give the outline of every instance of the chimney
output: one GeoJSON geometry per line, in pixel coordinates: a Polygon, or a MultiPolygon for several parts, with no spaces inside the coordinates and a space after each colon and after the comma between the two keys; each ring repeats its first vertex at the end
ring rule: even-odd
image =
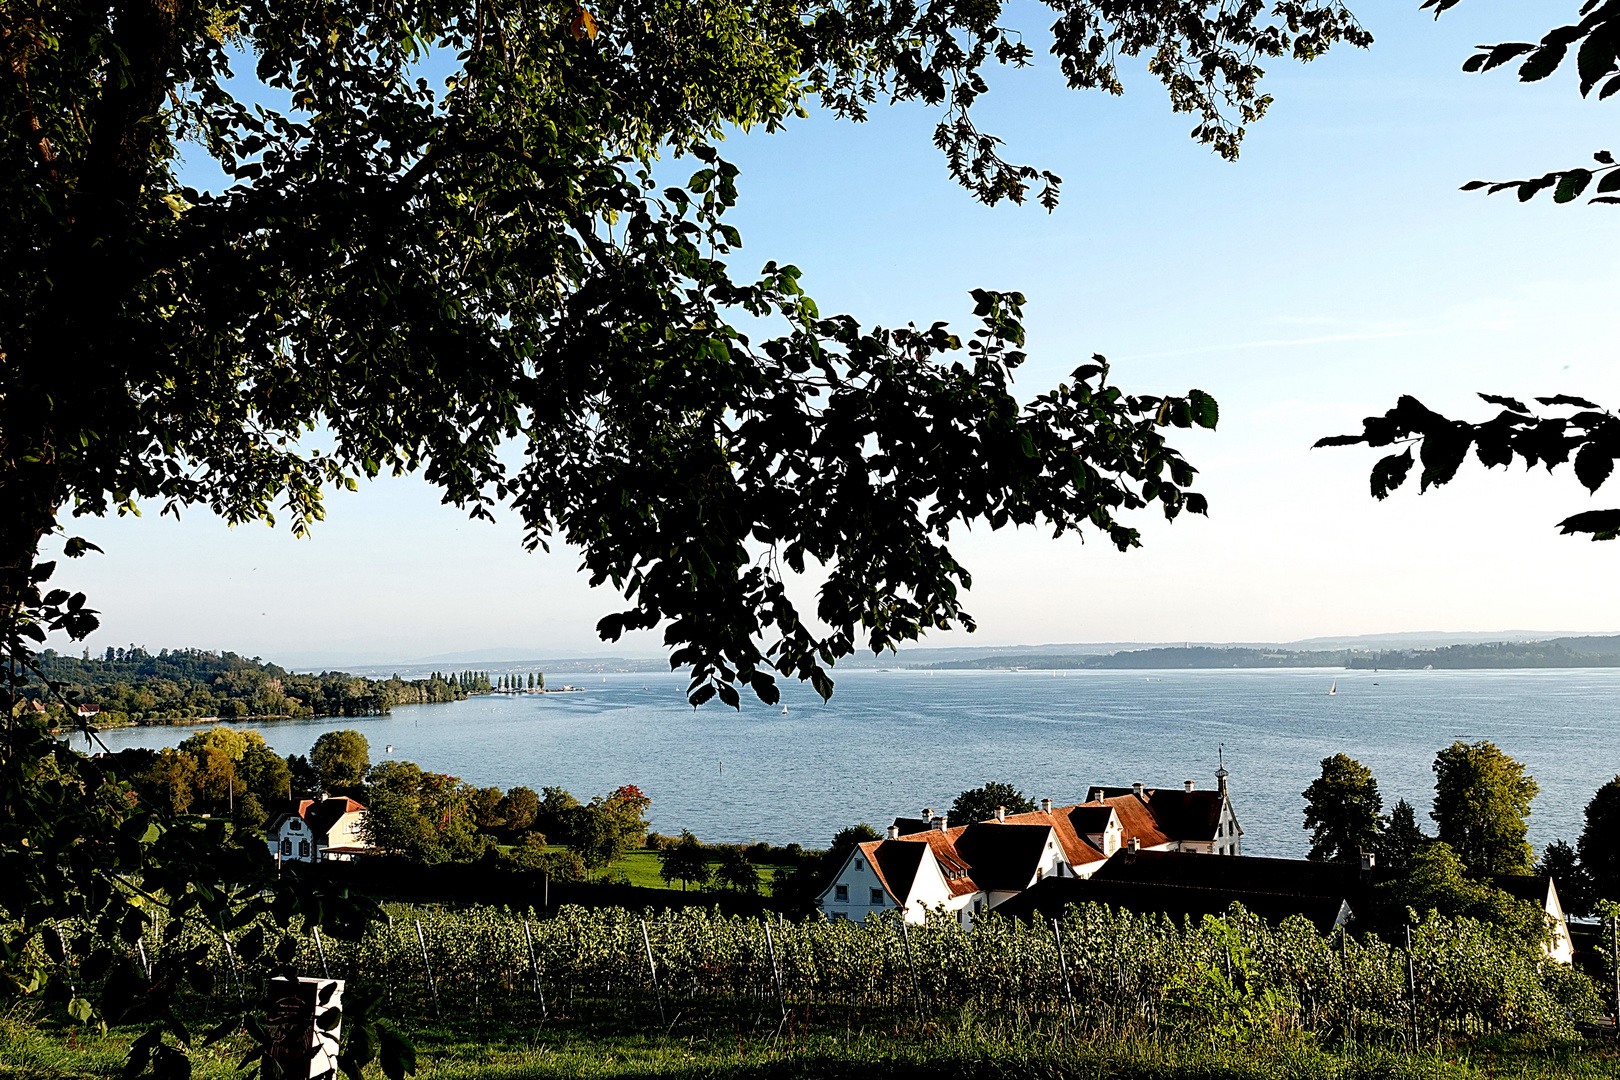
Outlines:
{"type": "Polygon", "coordinates": [[[1140,842],[1138,837],[1133,835],[1127,840],[1127,851],[1133,856],[1137,854],[1140,849],[1140,842]]]}
{"type": "Polygon", "coordinates": [[[933,818],[931,823],[933,828],[940,831],[945,831],[948,827],[948,816],[943,814],[933,818]]]}
{"type": "Polygon", "coordinates": [[[899,835],[899,826],[892,824],[888,828],[887,835],[889,840],[897,839],[899,835]]]}
{"type": "Polygon", "coordinates": [[[1139,800],[1144,799],[1144,784],[1141,782],[1137,782],[1133,784],[1133,789],[1134,793],[1139,800]]]}
{"type": "Polygon", "coordinates": [[[1189,793],[1195,791],[1195,780],[1189,779],[1184,781],[1185,790],[1189,793]]]}
{"type": "Polygon", "coordinates": [[[1360,867],[1363,872],[1371,871],[1376,866],[1376,856],[1373,852],[1360,852],[1360,867]]]}
{"type": "Polygon", "coordinates": [[[1005,821],[1006,815],[1006,810],[1005,806],[998,806],[996,812],[996,821],[1005,821]]]}
{"type": "Polygon", "coordinates": [[[1052,800],[1049,798],[1043,798],[1040,803],[1042,812],[1045,813],[1050,814],[1052,810],[1052,800]]]}

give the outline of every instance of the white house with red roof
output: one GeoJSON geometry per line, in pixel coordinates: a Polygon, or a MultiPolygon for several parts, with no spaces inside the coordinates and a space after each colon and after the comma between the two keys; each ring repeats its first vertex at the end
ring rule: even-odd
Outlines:
{"type": "Polygon", "coordinates": [[[872,914],[899,909],[907,922],[921,923],[931,909],[952,912],[967,926],[975,914],[994,908],[1048,877],[1087,878],[1122,849],[1240,855],[1242,830],[1231,807],[1224,766],[1217,773],[1216,789],[1197,789],[1191,780],[1176,788],[1148,788],[1141,783],[1128,788],[1092,787],[1086,802],[1060,807],[1043,798],[1040,811],[1010,815],[999,809],[996,818],[953,826],[942,816],[925,809],[922,818],[899,818],[890,826],[888,838],[857,845],[818,900],[819,909],[831,918],[859,921],[872,914]]]}
{"type": "Polygon", "coordinates": [[[355,800],[345,797],[322,796],[318,799],[299,800],[290,811],[281,814],[271,821],[267,830],[267,840],[271,855],[282,861],[349,861],[371,850],[360,833],[367,809],[355,800]]]}

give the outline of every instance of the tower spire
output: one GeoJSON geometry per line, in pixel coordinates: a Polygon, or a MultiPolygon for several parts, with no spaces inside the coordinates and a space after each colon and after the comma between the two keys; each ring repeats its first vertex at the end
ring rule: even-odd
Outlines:
{"type": "Polygon", "coordinates": [[[1217,790],[1223,797],[1227,795],[1227,779],[1229,774],[1224,765],[1224,742],[1218,747],[1218,768],[1215,774],[1217,781],[1217,790]]]}

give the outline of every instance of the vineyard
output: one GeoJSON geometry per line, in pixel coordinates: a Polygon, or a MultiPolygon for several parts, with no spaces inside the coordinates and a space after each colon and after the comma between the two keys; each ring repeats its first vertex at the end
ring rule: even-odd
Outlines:
{"type": "MultiPolygon", "coordinates": [[[[1324,937],[1303,919],[1272,926],[1241,911],[1189,925],[1091,906],[1073,910],[1054,928],[989,917],[967,932],[949,918],[909,927],[893,921],[798,923],[724,916],[694,908],[643,917],[627,910],[566,908],[544,918],[488,908],[446,912],[393,908],[388,923],[373,923],[358,942],[260,924],[220,938],[194,925],[152,921],[128,961],[147,973],[206,957],[205,993],[254,1001],[274,965],[289,961],[303,973],[380,987],[388,1014],[405,1024],[460,1013],[535,1024],[604,1006],[664,1028],[696,1015],[744,1015],[767,1027],[874,1020],[927,1023],[953,1013],[996,1014],[1097,1034],[1190,1038],[1236,1044],[1296,1035],[1326,1042],[1417,1047],[1499,1032],[1569,1033],[1574,1022],[1602,1010],[1590,979],[1497,939],[1483,923],[1433,916],[1411,927],[1411,949],[1343,934],[1324,937]]],[[[94,940],[63,926],[71,964],[94,940]]]]}

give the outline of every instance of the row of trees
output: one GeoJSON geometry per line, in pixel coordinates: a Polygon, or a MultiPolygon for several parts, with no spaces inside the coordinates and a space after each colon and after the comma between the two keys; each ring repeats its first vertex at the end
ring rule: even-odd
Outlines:
{"type": "Polygon", "coordinates": [[[1576,846],[1560,838],[1549,844],[1538,862],[1527,838],[1529,806],[1540,788],[1522,765],[1488,741],[1458,742],[1437,753],[1433,768],[1437,779],[1431,817],[1437,828],[1432,838],[1419,827],[1414,808],[1403,798],[1386,817],[1377,781],[1368,767],[1342,753],[1321,760],[1321,776],[1306,789],[1305,828],[1312,831],[1311,860],[1354,861],[1361,852],[1375,852],[1380,864],[1413,871],[1413,875],[1482,882],[1489,874],[1546,873],[1554,878],[1565,909],[1574,914],[1588,914],[1599,900],[1620,900],[1620,775],[1599,788],[1585,808],[1585,824],[1576,846]]]}
{"type": "MultiPolygon", "coordinates": [[[[1535,871],[1534,853],[1526,838],[1530,805],[1540,788],[1522,765],[1487,740],[1470,743],[1459,741],[1437,753],[1433,766],[1436,780],[1431,819],[1437,824],[1436,840],[1448,844],[1467,868],[1474,873],[1526,874],[1535,871]]],[[[1384,865],[1408,867],[1416,851],[1430,840],[1417,824],[1415,810],[1403,798],[1386,817],[1376,777],[1361,763],[1341,753],[1322,759],[1320,776],[1302,794],[1306,801],[1304,827],[1313,833],[1308,858],[1318,861],[1357,861],[1361,852],[1375,852],[1384,865]]]]}

